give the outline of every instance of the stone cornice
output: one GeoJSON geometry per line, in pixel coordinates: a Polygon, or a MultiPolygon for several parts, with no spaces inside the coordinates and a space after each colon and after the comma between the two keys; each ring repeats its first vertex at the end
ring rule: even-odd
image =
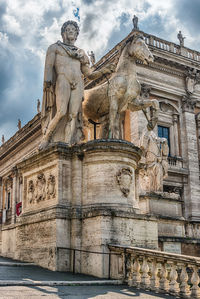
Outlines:
{"type": "Polygon", "coordinates": [[[21,129],[6,142],[0,147],[0,161],[1,161],[7,156],[15,150],[20,146],[33,135],[41,129],[41,127],[40,114],[38,114],[31,120],[21,129]]]}

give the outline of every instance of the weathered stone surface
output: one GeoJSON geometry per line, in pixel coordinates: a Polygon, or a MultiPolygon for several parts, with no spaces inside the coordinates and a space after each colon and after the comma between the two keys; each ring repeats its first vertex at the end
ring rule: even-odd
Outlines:
{"type": "Polygon", "coordinates": [[[99,254],[108,252],[107,245],[111,243],[117,243],[135,245],[152,248],[158,248],[157,224],[155,220],[138,215],[139,209],[135,183],[135,170],[141,155],[141,150],[129,142],[113,140],[97,140],[79,146],[69,147],[61,143],[55,144],[45,150],[37,153],[17,166],[20,170],[23,180],[22,214],[17,220],[16,226],[5,229],[3,237],[4,241],[3,255],[8,255],[26,261],[32,261],[44,267],[54,270],[73,270],[73,251],[68,250],[74,248],[100,252],[98,254],[81,252],[76,252],[76,264],[77,270],[83,273],[89,273],[101,277],[108,277],[108,256],[99,254]],[[16,234],[11,243],[12,234],[16,234]]]}

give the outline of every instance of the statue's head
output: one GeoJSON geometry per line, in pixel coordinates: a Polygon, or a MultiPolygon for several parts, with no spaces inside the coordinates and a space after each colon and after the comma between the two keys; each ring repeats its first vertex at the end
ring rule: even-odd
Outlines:
{"type": "Polygon", "coordinates": [[[63,24],[61,28],[61,35],[63,39],[63,40],[67,38],[66,37],[65,35],[68,27],[74,27],[75,31],[75,40],[77,39],[79,32],[79,27],[77,23],[77,22],[70,20],[69,20],[63,24]]]}

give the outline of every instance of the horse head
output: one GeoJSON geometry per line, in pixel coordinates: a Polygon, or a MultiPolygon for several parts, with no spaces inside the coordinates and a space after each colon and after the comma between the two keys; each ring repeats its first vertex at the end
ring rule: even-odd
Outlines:
{"type": "Polygon", "coordinates": [[[129,44],[128,52],[130,56],[133,56],[140,60],[145,64],[149,64],[149,63],[154,61],[154,60],[153,56],[145,42],[144,37],[140,34],[135,34],[137,35],[133,35],[127,42],[131,42],[129,44]]]}

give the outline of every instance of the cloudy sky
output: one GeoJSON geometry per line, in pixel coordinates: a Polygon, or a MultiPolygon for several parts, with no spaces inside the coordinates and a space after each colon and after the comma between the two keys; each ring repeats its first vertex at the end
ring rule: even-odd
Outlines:
{"type": "Polygon", "coordinates": [[[44,66],[45,54],[47,47],[61,38],[60,33],[60,29],[63,23],[69,19],[75,20],[79,23],[80,29],[80,34],[76,45],[82,48],[86,51],[91,50],[95,52],[97,60],[101,57],[117,43],[121,41],[132,29],[132,18],[135,13],[139,18],[139,28],[145,32],[155,35],[173,42],[178,43],[177,37],[177,33],[180,29],[186,38],[184,45],[193,49],[200,50],[200,0],[81,0],[42,0],[0,0],[0,138],[4,133],[6,141],[17,131],[17,121],[20,117],[23,126],[37,113],[36,104],[38,98],[42,100],[43,70],[44,66]]]}

